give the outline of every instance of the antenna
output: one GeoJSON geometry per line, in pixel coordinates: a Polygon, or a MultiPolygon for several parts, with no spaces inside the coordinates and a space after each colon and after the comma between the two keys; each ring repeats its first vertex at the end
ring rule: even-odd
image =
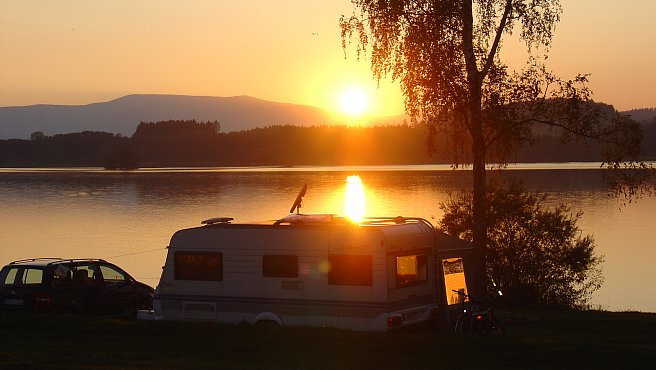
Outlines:
{"type": "Polygon", "coordinates": [[[307,184],[304,184],[302,188],[298,194],[290,210],[290,213],[294,213],[295,209],[297,212],[297,214],[300,213],[300,209],[302,206],[302,200],[306,192],[307,188],[307,184]]]}

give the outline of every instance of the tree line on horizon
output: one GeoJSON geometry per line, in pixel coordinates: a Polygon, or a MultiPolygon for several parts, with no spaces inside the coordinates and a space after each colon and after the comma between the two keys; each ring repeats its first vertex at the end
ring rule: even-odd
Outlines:
{"type": "MultiPolygon", "coordinates": [[[[306,127],[283,125],[226,133],[220,132],[220,122],[198,122],[194,120],[171,120],[156,122],[141,122],[131,137],[104,132],[87,131],[49,136],[34,131],[29,140],[18,139],[0,140],[0,167],[13,167],[91,166],[112,169],[132,169],[141,167],[190,166],[300,166],[375,165],[451,164],[458,155],[461,163],[468,161],[467,154],[455,152],[447,136],[429,136],[428,129],[421,124],[371,127],[317,126],[306,127]]],[[[546,132],[540,135],[534,144],[524,148],[515,154],[514,162],[545,162],[602,161],[596,142],[562,143],[559,137],[546,132]]],[[[656,160],[656,124],[645,124],[642,153],[644,160],[656,160]]]]}

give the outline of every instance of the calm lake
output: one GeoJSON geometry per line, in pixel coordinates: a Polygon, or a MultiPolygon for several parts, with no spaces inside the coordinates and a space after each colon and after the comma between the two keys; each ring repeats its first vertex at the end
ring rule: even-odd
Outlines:
{"type": "MultiPolygon", "coordinates": [[[[237,221],[273,220],[286,216],[302,184],[309,184],[301,212],[344,214],[346,179],[348,175],[359,175],[364,186],[366,201],[365,216],[412,216],[426,218],[435,224],[442,216],[438,205],[452,193],[471,188],[471,171],[452,170],[447,166],[385,166],[379,167],[236,168],[148,169],[126,172],[114,172],[97,169],[0,169],[0,192],[2,199],[0,218],[0,264],[31,257],[105,258],[124,268],[138,279],[152,286],[157,284],[171,235],[177,230],[200,225],[201,220],[219,216],[232,217],[237,221]]],[[[595,236],[598,253],[604,255],[604,285],[593,297],[592,303],[602,309],[656,311],[656,297],[653,293],[656,276],[651,270],[656,264],[656,197],[646,197],[625,206],[621,199],[609,197],[596,164],[551,164],[520,165],[490,177],[519,178],[532,190],[548,193],[551,203],[563,202],[584,213],[579,225],[583,233],[595,236]]]]}

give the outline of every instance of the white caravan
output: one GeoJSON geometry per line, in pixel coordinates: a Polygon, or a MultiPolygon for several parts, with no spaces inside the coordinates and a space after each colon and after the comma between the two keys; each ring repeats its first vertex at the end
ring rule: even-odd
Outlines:
{"type": "Polygon", "coordinates": [[[385,331],[426,321],[437,316],[438,293],[445,290],[437,285],[443,273],[436,254],[434,229],[428,221],[417,218],[370,218],[358,223],[330,215],[307,215],[292,214],[280,220],[268,223],[232,223],[230,218],[217,218],[204,221],[205,225],[176,232],[171,239],[166,260],[154,300],[154,318],[164,320],[211,320],[226,323],[246,323],[272,322],[282,326],[304,326],[329,327],[368,331],[385,331]]]}

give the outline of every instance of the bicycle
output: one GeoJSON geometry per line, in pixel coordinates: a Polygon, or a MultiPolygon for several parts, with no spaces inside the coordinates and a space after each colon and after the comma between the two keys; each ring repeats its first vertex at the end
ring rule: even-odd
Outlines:
{"type": "Polygon", "coordinates": [[[461,291],[454,290],[460,297],[460,309],[454,325],[454,334],[459,335],[477,334],[478,335],[496,335],[505,336],[505,330],[500,322],[493,313],[492,306],[485,300],[471,296],[461,291]]]}

